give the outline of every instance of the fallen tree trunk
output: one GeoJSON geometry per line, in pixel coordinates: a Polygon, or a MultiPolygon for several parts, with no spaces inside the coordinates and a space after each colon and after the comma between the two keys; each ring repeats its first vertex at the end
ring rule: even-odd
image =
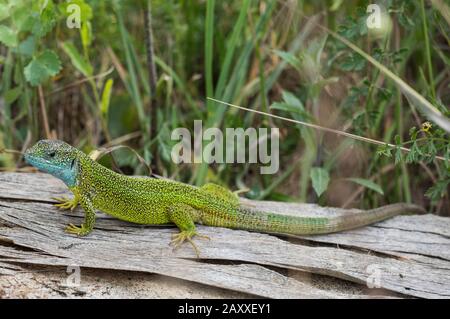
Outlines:
{"type": "MultiPolygon", "coordinates": [[[[294,238],[221,228],[199,226],[201,233],[211,237],[211,241],[196,240],[202,254],[198,260],[189,244],[174,252],[168,244],[175,229],[168,227],[142,226],[124,222],[100,213],[93,232],[88,237],[78,238],[65,233],[64,228],[68,223],[81,224],[84,212],[79,208],[73,212],[61,212],[52,206],[54,196],[70,196],[69,192],[61,182],[45,174],[1,173],[0,178],[0,258],[0,289],[3,276],[10,275],[20,270],[20,265],[78,266],[83,267],[153,273],[264,297],[279,298],[338,298],[375,296],[384,297],[450,298],[450,219],[432,215],[410,216],[401,216],[367,227],[335,234],[294,238]],[[318,274],[322,284],[312,283],[305,274],[318,274]],[[339,284],[331,290],[326,282],[333,282],[338,277],[339,284]],[[354,286],[359,287],[362,292],[354,294],[354,286]],[[351,290],[344,282],[351,282],[351,290]],[[374,291],[368,287],[381,288],[374,291]]],[[[243,205],[251,205],[257,209],[301,216],[335,216],[340,214],[357,213],[361,211],[321,207],[309,204],[294,204],[243,200],[243,205]]]]}

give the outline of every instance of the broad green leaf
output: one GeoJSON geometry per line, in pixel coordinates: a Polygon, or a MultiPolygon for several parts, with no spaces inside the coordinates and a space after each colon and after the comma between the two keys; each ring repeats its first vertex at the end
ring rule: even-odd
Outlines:
{"type": "Polygon", "coordinates": [[[9,8],[7,4],[0,3],[0,21],[1,21],[7,18],[8,16],[9,18],[9,8]]]}
{"type": "Polygon", "coordinates": [[[300,70],[302,66],[302,64],[300,60],[291,53],[283,51],[278,50],[274,50],[275,53],[279,56],[285,61],[294,67],[298,70],[300,70]]]}
{"type": "Polygon", "coordinates": [[[92,34],[91,23],[88,21],[83,23],[82,22],[82,26],[80,34],[81,34],[81,38],[83,47],[86,48],[91,44],[92,40],[92,34]]]}
{"type": "Polygon", "coordinates": [[[348,180],[354,182],[358,184],[374,191],[382,195],[384,195],[384,193],[381,187],[377,184],[372,181],[367,179],[357,178],[348,178],[345,180],[348,180]]]}
{"type": "Polygon", "coordinates": [[[304,107],[302,103],[295,95],[290,92],[286,91],[282,91],[282,96],[284,101],[282,102],[275,102],[269,107],[272,109],[276,109],[291,112],[300,114],[304,115],[304,107]]]}
{"type": "Polygon", "coordinates": [[[55,7],[52,0],[49,0],[45,2],[47,4],[45,8],[43,8],[39,18],[35,22],[32,29],[32,33],[39,37],[44,37],[47,33],[51,31],[56,24],[56,19],[57,19],[55,7]]]}
{"type": "Polygon", "coordinates": [[[22,88],[20,87],[16,87],[12,89],[6,91],[4,95],[5,102],[8,104],[10,104],[17,100],[17,99],[20,95],[22,92],[22,88]]]}
{"type": "Polygon", "coordinates": [[[20,54],[27,56],[32,56],[34,53],[36,45],[36,40],[34,36],[29,36],[29,37],[20,43],[17,49],[17,52],[20,54]]]}
{"type": "Polygon", "coordinates": [[[72,0],[67,2],[66,2],[59,5],[59,9],[64,15],[69,16],[75,13],[74,9],[74,5],[78,6],[80,14],[80,22],[84,23],[92,19],[93,15],[92,9],[89,4],[88,4],[83,0],[72,0]]]}
{"type": "Polygon", "coordinates": [[[295,107],[290,104],[283,102],[275,102],[271,104],[270,109],[275,109],[290,112],[296,113],[300,113],[301,111],[301,110],[295,107]]]}
{"type": "Polygon", "coordinates": [[[330,11],[337,11],[342,4],[343,2],[343,0],[333,0],[332,3],[331,8],[330,6],[330,11]]]}
{"type": "Polygon", "coordinates": [[[87,77],[92,75],[93,71],[93,69],[90,63],[84,59],[77,49],[72,43],[68,42],[64,42],[62,48],[63,46],[63,49],[70,58],[72,63],[75,67],[78,70],[85,76],[87,77]]]}
{"type": "Polygon", "coordinates": [[[18,41],[17,34],[10,28],[4,25],[0,25],[0,42],[9,47],[16,47],[18,43],[18,41]]]}
{"type": "Polygon", "coordinates": [[[43,64],[46,69],[48,74],[51,76],[58,74],[62,67],[61,66],[61,62],[55,52],[54,52],[50,50],[47,50],[38,56],[38,61],[43,64]]]}
{"type": "Polygon", "coordinates": [[[106,83],[103,90],[101,104],[101,112],[105,117],[108,113],[110,102],[111,92],[113,84],[113,79],[109,79],[106,83]]]}
{"type": "Polygon", "coordinates": [[[24,32],[31,31],[36,23],[39,23],[39,13],[34,11],[27,6],[22,5],[22,6],[13,7],[11,10],[11,15],[15,26],[19,32],[24,32]]]}
{"type": "Polygon", "coordinates": [[[310,176],[312,181],[312,185],[316,193],[319,197],[325,192],[328,186],[329,180],[330,180],[328,171],[322,168],[318,167],[315,167],[311,169],[310,176]]]}
{"type": "Polygon", "coordinates": [[[158,148],[159,154],[164,161],[170,163],[171,161],[171,157],[172,145],[170,145],[169,141],[171,141],[170,135],[170,131],[167,126],[168,125],[163,125],[159,132],[158,137],[159,143],[158,148]]]}
{"type": "Polygon", "coordinates": [[[292,106],[301,110],[304,110],[304,107],[302,103],[295,95],[290,92],[286,91],[283,91],[282,94],[283,100],[288,104],[292,106]]]}
{"type": "Polygon", "coordinates": [[[33,59],[24,69],[24,73],[27,80],[31,85],[36,86],[42,83],[50,77],[58,74],[62,67],[61,62],[58,57],[52,50],[47,50],[42,53],[33,59]]]}
{"type": "Polygon", "coordinates": [[[40,84],[45,81],[48,77],[48,75],[44,66],[36,60],[34,58],[24,69],[24,74],[26,79],[31,85],[36,86],[40,84]]]}

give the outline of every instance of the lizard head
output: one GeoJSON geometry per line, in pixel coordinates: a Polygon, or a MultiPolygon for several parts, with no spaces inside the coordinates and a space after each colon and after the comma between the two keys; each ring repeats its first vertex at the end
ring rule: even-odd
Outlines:
{"type": "Polygon", "coordinates": [[[77,161],[79,157],[78,155],[80,151],[68,144],[62,141],[56,140],[40,140],[25,152],[24,157],[27,163],[37,168],[42,171],[50,174],[62,180],[67,186],[74,186],[76,182],[77,170],[77,161]]]}

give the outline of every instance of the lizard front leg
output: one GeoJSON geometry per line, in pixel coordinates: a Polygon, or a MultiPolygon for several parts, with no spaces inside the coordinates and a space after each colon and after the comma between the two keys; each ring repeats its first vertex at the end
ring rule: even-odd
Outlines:
{"type": "Polygon", "coordinates": [[[76,196],[75,196],[71,199],[70,199],[66,197],[53,197],[51,198],[55,200],[59,202],[58,203],[53,205],[61,209],[65,210],[69,209],[72,211],[76,208],[79,202],[79,198],[76,196]]]}
{"type": "Polygon", "coordinates": [[[83,224],[79,227],[72,224],[70,224],[66,227],[65,231],[79,236],[85,236],[91,232],[95,223],[95,210],[91,201],[88,197],[79,196],[79,202],[81,206],[85,212],[85,219],[83,224]]]}
{"type": "Polygon", "coordinates": [[[60,197],[53,197],[51,198],[55,200],[59,203],[53,205],[61,209],[65,210],[69,209],[72,211],[76,208],[79,203],[80,195],[78,191],[77,187],[69,187],[69,189],[73,192],[74,196],[72,199],[70,199],[64,196],[60,197]]]}
{"type": "Polygon", "coordinates": [[[179,233],[174,235],[171,244],[174,245],[174,249],[179,248],[181,244],[187,240],[191,244],[195,251],[198,258],[199,258],[199,249],[195,244],[192,239],[195,236],[202,238],[211,239],[207,236],[201,235],[198,234],[194,223],[198,218],[199,212],[192,207],[188,205],[180,203],[171,205],[168,209],[168,215],[170,220],[180,229],[179,233]]]}

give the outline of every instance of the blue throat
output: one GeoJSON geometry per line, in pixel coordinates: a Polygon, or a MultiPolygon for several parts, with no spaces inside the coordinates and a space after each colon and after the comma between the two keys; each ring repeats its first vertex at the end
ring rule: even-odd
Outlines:
{"type": "Polygon", "coordinates": [[[44,172],[48,173],[61,180],[69,187],[72,187],[76,185],[76,178],[77,174],[76,169],[76,165],[71,165],[71,167],[64,167],[56,165],[42,159],[26,155],[25,154],[25,160],[31,165],[35,167],[44,172]]]}

